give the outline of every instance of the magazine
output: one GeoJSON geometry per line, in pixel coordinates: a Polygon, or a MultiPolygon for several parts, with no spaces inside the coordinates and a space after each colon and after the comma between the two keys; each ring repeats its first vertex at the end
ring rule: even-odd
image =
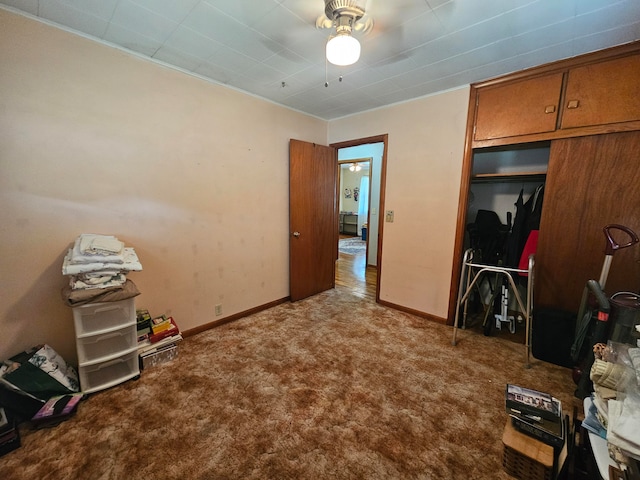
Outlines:
{"type": "Polygon", "coordinates": [[[542,417],[543,418],[552,421],[560,422],[562,417],[562,406],[559,400],[547,393],[526,388],[511,384],[507,384],[506,391],[506,405],[508,413],[516,413],[542,417]]]}

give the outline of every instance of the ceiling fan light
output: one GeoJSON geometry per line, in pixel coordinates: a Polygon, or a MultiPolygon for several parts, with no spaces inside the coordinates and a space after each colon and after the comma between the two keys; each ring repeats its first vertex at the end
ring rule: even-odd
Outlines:
{"type": "Polygon", "coordinates": [[[359,41],[348,33],[341,33],[330,39],[326,45],[326,57],[329,62],[335,65],[342,66],[346,66],[351,65],[358,61],[360,56],[361,48],[359,41]]]}

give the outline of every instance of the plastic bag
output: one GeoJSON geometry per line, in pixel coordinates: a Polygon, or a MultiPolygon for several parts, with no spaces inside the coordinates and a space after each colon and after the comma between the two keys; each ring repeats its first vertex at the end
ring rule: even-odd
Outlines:
{"type": "Polygon", "coordinates": [[[77,392],[79,391],[79,384],[77,372],[59,355],[49,345],[40,345],[12,357],[0,366],[0,380],[11,390],[18,391],[41,400],[45,401],[54,396],[77,392]]]}

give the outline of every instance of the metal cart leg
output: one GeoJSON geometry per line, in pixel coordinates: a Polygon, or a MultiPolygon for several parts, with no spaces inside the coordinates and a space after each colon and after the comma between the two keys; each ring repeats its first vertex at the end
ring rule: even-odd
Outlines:
{"type": "MultiPolygon", "coordinates": [[[[469,264],[473,257],[473,253],[471,249],[468,249],[464,254],[462,265],[458,295],[456,306],[456,311],[454,319],[454,324],[452,344],[454,347],[456,344],[456,339],[459,320],[460,306],[463,301],[466,302],[466,298],[470,290],[469,286],[465,287],[465,283],[468,285],[467,271],[469,264]]],[[[463,326],[466,321],[466,316],[463,321],[463,326]]],[[[465,304],[465,315],[466,313],[466,303],[465,304]]]]}

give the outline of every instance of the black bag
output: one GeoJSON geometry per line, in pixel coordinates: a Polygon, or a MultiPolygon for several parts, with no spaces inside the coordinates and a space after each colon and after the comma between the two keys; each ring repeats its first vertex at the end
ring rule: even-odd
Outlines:
{"type": "Polygon", "coordinates": [[[575,324],[575,315],[571,313],[559,310],[547,308],[534,309],[532,324],[532,353],[535,358],[541,360],[565,367],[573,367],[574,363],[571,357],[571,348],[574,340],[575,324]]]}

